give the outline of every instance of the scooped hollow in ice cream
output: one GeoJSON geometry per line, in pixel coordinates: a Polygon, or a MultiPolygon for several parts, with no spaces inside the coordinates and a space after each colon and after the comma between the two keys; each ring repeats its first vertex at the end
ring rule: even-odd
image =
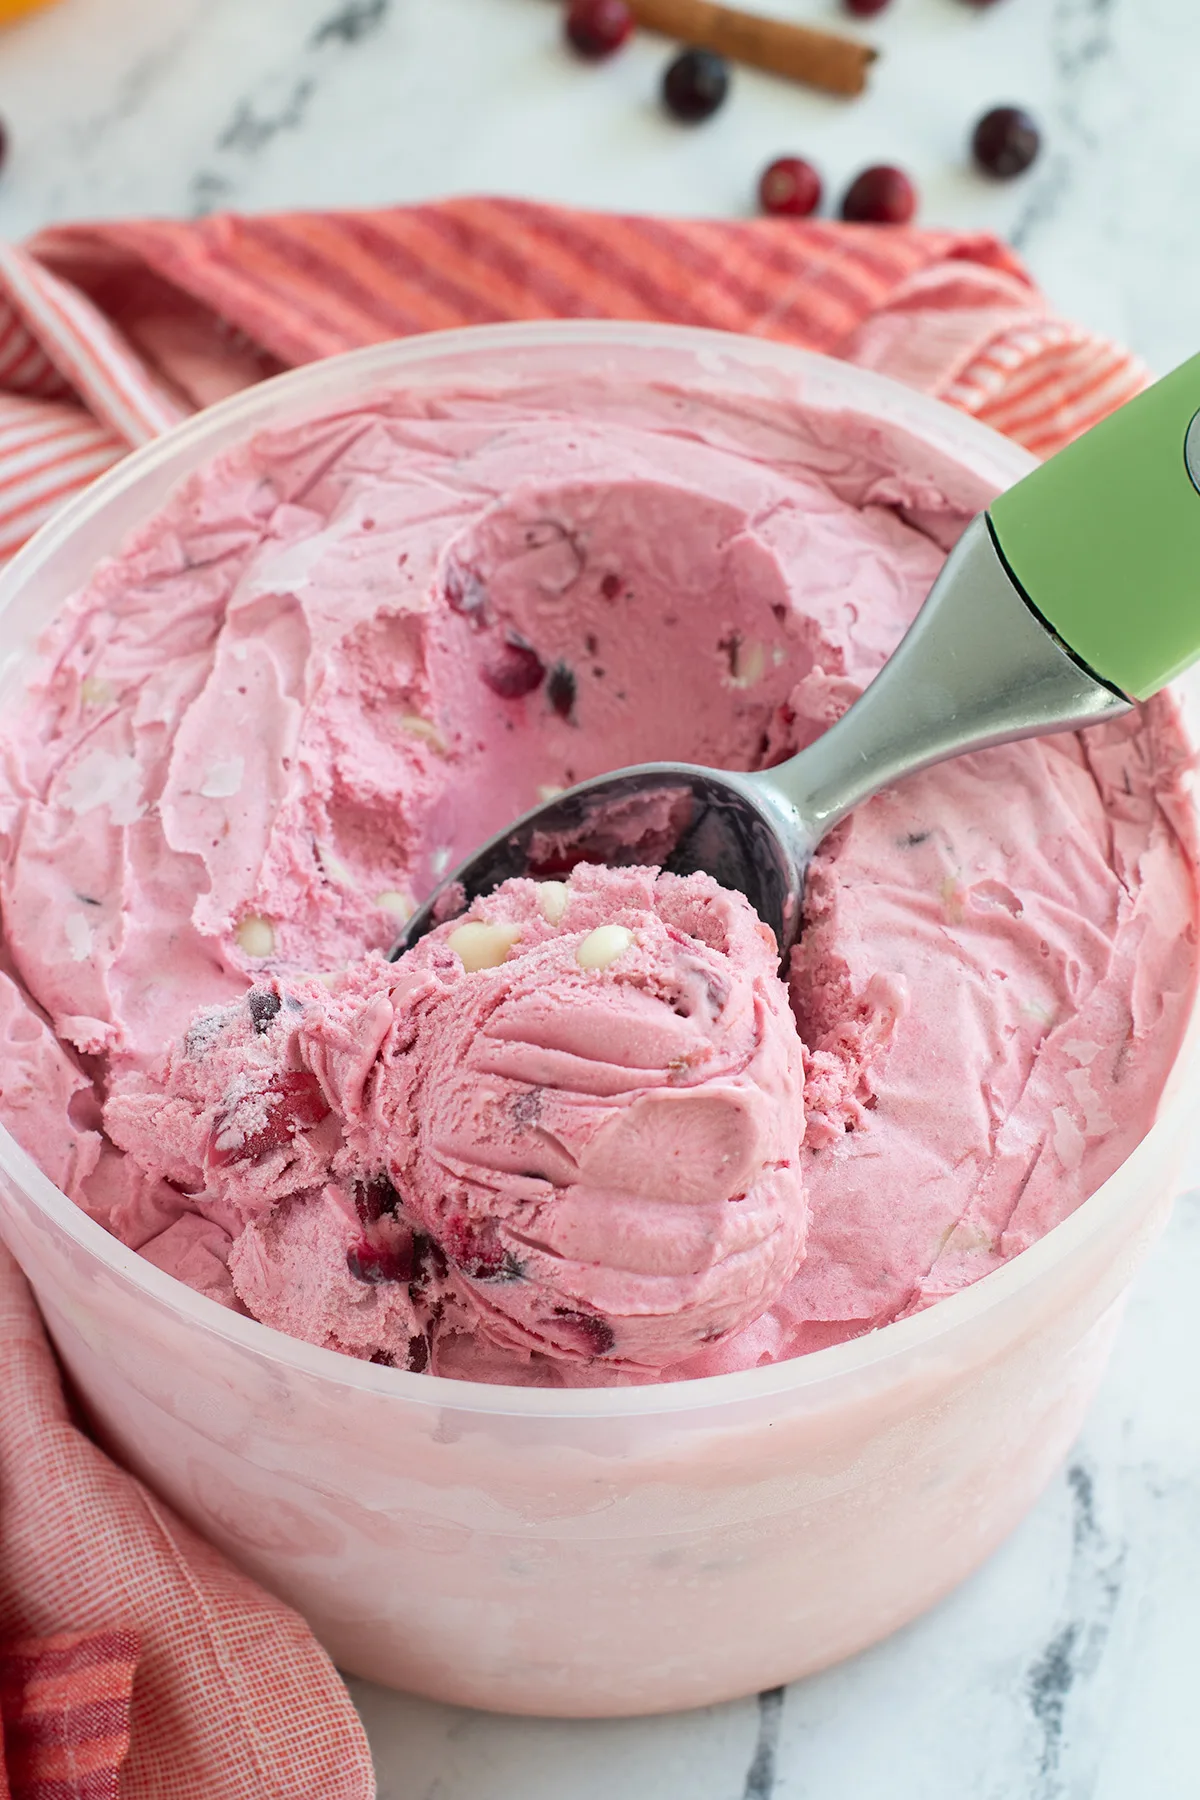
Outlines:
{"type": "Polygon", "coordinates": [[[757,1318],[793,1275],[803,1255],[806,1213],[799,1168],[805,1070],[772,939],[744,901],[708,880],[584,866],[565,885],[515,881],[474,907],[468,920],[445,925],[406,957],[395,997],[400,1043],[385,1051],[361,1130],[382,1151],[406,1211],[438,1242],[462,1276],[480,1328],[498,1344],[574,1361],[599,1356],[652,1369],[675,1362],[757,1318]],[[478,966],[481,942],[495,957],[478,966]]]}

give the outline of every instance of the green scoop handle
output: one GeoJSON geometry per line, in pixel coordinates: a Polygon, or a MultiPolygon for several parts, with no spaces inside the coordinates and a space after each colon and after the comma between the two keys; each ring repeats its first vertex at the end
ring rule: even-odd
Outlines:
{"type": "Polygon", "coordinates": [[[1200,657],[1200,359],[1198,355],[1134,399],[1001,496],[988,511],[994,540],[1008,571],[1030,604],[1073,656],[1109,685],[1135,701],[1148,698],[1200,657]]]}

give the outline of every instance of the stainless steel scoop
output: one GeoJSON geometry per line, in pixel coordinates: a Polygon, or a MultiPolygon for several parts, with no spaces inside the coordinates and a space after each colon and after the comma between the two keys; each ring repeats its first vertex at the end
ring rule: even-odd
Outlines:
{"type": "Polygon", "coordinates": [[[786,953],[799,933],[806,869],[819,842],[850,811],[883,787],[932,764],[998,743],[1087,725],[1119,715],[1166,683],[1200,653],[1200,362],[1198,357],[1024,480],[972,523],[951,555],[910,631],[863,695],[817,742],[778,767],[751,775],[663,761],[603,775],[562,793],[493,837],[447,878],[412,918],[394,954],[511,876],[559,874],[573,860],[660,864],[683,874],[701,870],[746,895],[786,953]]]}

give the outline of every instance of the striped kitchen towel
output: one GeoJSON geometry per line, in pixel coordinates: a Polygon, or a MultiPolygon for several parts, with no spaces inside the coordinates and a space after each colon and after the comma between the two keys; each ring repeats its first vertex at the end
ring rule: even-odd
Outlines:
{"type": "Polygon", "coordinates": [[[88,1634],[67,1634],[0,1647],[0,1719],[4,1752],[0,1774],[0,1800],[119,1800],[119,1772],[129,1747],[132,1686],[140,1642],[132,1631],[112,1630],[88,1634]]]}
{"type": "MultiPolygon", "coordinates": [[[[408,333],[498,320],[585,317],[664,320],[758,334],[855,360],[945,399],[1045,455],[1141,388],[1146,371],[1122,350],[1053,316],[1013,254],[989,236],[779,220],[685,222],[591,214],[506,200],[468,199],[376,212],[58,227],[0,254],[0,557],[9,555],[67,499],[122,456],[205,404],[290,366],[408,333]]],[[[109,1461],[71,1418],[49,1347],[18,1269],[0,1249],[0,1712],[9,1800],[370,1800],[373,1784],[365,1739],[343,1686],[301,1619],[226,1564],[141,1486],[109,1461]]]]}
{"type": "Polygon", "coordinates": [[[880,370],[951,402],[1045,456],[1144,386],[1147,372],[1121,348],[1054,316],[1012,252],[988,235],[783,220],[685,221],[589,213],[506,199],[464,199],[406,208],[252,218],[220,214],[197,222],[150,221],[52,228],[22,247],[0,248],[0,557],[9,555],[62,501],[119,458],[195,408],[280,370],[351,348],[430,329],[503,320],[584,317],[667,320],[790,341],[880,370]]]}
{"type": "Polygon", "coordinates": [[[239,1572],[94,1444],[73,1417],[32,1296],[13,1259],[0,1248],[0,1800],[372,1800],[375,1788],[367,1739],[335,1669],[299,1616],[239,1572]]]}

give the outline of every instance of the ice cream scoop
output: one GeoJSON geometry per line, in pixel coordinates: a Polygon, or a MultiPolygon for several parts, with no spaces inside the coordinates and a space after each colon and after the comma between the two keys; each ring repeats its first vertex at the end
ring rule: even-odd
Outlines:
{"type": "Polygon", "coordinates": [[[904,640],[861,698],[814,744],[774,769],[744,773],[670,762],[649,763],[593,778],[526,813],[455,869],[410,920],[396,953],[510,877],[560,874],[578,860],[657,864],[680,874],[703,871],[746,896],[786,954],[799,932],[806,870],[816,846],[851,810],[885,786],[940,761],[995,744],[1100,722],[1151,696],[1200,656],[1200,356],[1144,393],[1001,496],[962,536],[904,640]]]}

